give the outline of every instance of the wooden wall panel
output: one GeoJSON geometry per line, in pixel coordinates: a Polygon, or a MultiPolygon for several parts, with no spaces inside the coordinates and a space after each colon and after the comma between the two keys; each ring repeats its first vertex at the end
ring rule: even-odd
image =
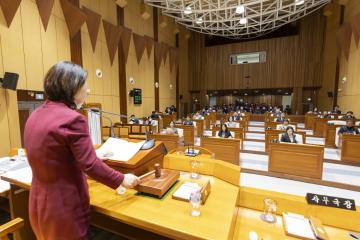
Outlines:
{"type": "Polygon", "coordinates": [[[300,21],[299,34],[294,36],[253,41],[234,44],[230,44],[208,47],[203,46],[203,36],[198,34],[192,33],[190,41],[189,51],[192,55],[189,59],[190,72],[189,85],[190,90],[197,91],[227,89],[261,88],[288,87],[317,87],[322,85],[322,55],[325,24],[325,20],[320,11],[319,12],[310,15],[300,21]],[[230,55],[237,53],[255,52],[258,51],[266,51],[266,62],[257,64],[234,65],[230,65],[230,55]],[[245,76],[251,76],[247,80],[245,76]]]}

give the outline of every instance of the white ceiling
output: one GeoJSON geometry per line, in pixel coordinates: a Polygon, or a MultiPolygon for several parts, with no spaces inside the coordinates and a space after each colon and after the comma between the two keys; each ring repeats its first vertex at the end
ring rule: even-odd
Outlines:
{"type": "Polygon", "coordinates": [[[181,24],[194,31],[206,34],[222,36],[230,38],[238,38],[243,39],[252,38],[266,34],[286,24],[294,21],[305,16],[310,13],[317,10],[331,1],[329,0],[144,0],[147,4],[161,9],[162,14],[174,18],[177,23],[181,24]],[[238,12],[244,9],[244,13],[236,13],[237,7],[241,5],[245,8],[242,9],[238,8],[238,12]],[[184,10],[191,8],[191,13],[185,14],[184,10]],[[241,24],[240,19],[248,22],[245,24],[241,24]]]}

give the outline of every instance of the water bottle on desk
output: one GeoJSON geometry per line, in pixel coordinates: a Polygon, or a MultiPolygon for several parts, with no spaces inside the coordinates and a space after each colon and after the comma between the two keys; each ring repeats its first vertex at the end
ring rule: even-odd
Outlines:
{"type": "Polygon", "coordinates": [[[201,195],[201,192],[199,191],[195,191],[190,194],[190,215],[194,217],[196,217],[200,216],[201,212],[200,214],[201,195]]]}

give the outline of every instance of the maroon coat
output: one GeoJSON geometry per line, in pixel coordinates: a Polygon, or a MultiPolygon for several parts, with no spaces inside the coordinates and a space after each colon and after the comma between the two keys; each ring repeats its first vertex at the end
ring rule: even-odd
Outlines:
{"type": "Polygon", "coordinates": [[[90,209],[88,189],[86,174],[98,181],[114,189],[118,187],[123,180],[124,175],[113,170],[97,158],[89,134],[87,121],[85,117],[73,110],[63,103],[47,101],[33,112],[26,123],[24,137],[27,154],[33,174],[32,185],[30,192],[29,207],[30,221],[34,232],[38,240],[70,240],[87,239],[89,223],[89,213],[90,209]]]}

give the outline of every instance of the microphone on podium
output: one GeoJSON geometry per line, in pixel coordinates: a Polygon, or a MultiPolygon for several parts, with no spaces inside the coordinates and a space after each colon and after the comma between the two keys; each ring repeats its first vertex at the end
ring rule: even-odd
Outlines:
{"type": "MultiPolygon", "coordinates": [[[[84,108],[82,109],[99,115],[100,115],[100,113],[111,115],[118,116],[121,118],[127,118],[127,115],[120,114],[104,111],[100,109],[96,108],[84,108]]],[[[103,117],[109,121],[110,123],[110,134],[113,139],[115,136],[114,128],[112,120],[108,117],[103,115],[103,117]]]]}
{"type": "MultiPolygon", "coordinates": [[[[100,113],[108,114],[111,115],[118,116],[122,118],[127,118],[127,115],[120,114],[104,111],[100,109],[88,108],[83,108],[83,110],[86,110],[100,115],[100,113]]],[[[142,147],[140,148],[143,150],[147,150],[152,148],[155,144],[155,139],[149,139],[149,131],[146,131],[146,139],[142,147]]],[[[114,128],[111,118],[108,117],[103,115],[103,117],[110,121],[111,137],[113,138],[115,137],[114,128]]]]}

